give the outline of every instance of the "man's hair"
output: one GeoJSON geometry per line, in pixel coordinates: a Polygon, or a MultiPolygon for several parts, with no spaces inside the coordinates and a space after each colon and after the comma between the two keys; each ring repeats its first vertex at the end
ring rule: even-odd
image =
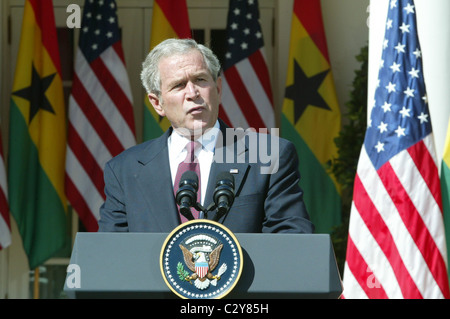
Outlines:
{"type": "Polygon", "coordinates": [[[219,75],[221,66],[219,61],[215,54],[208,48],[192,39],[176,39],[168,39],[163,41],[153,48],[142,64],[141,81],[148,94],[152,93],[157,95],[159,97],[161,93],[161,87],[159,65],[161,59],[167,57],[174,55],[187,53],[192,50],[196,50],[200,52],[212,77],[216,81],[219,75]]]}

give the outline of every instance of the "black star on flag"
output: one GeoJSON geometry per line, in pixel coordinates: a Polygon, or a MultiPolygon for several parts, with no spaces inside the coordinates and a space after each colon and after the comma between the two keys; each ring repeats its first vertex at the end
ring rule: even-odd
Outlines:
{"type": "Polygon", "coordinates": [[[329,71],[329,70],[324,71],[310,77],[307,76],[299,65],[295,59],[294,62],[294,83],[286,88],[285,97],[294,101],[294,123],[296,123],[308,106],[313,106],[327,110],[331,110],[331,109],[319,93],[318,90],[329,71]]]}
{"type": "Polygon", "coordinates": [[[32,73],[31,82],[30,86],[23,89],[18,90],[12,93],[12,94],[28,100],[30,103],[29,120],[29,124],[31,122],[40,109],[50,112],[55,114],[51,104],[47,97],[45,93],[51,84],[56,74],[56,72],[43,78],[41,78],[33,63],[32,68],[32,73]]]}

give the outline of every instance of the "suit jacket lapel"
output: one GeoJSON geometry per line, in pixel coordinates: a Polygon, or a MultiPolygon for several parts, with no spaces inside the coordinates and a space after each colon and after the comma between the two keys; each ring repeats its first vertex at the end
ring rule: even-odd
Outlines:
{"type": "Polygon", "coordinates": [[[173,193],[173,188],[169,162],[167,140],[171,132],[171,128],[160,137],[156,139],[143,151],[137,161],[141,167],[141,171],[136,178],[143,193],[147,205],[152,208],[154,220],[159,225],[162,230],[167,229],[172,229],[179,225],[179,219],[176,205],[173,193]],[[162,197],[160,194],[164,194],[162,197]]]}
{"type": "MultiPolygon", "coordinates": [[[[229,139],[227,141],[226,129],[228,128],[226,124],[219,119],[220,125],[221,136],[219,135],[216,145],[214,160],[211,167],[206,194],[206,199],[204,203],[206,209],[213,201],[213,196],[216,185],[216,179],[218,174],[225,171],[232,173],[234,179],[236,196],[239,196],[239,192],[247,174],[249,167],[249,163],[238,163],[238,158],[241,156],[245,157],[245,154],[248,150],[243,140],[234,141],[229,139]],[[233,156],[231,161],[227,160],[227,155],[232,152],[233,156]]],[[[210,220],[211,216],[208,217],[210,220]]]]}

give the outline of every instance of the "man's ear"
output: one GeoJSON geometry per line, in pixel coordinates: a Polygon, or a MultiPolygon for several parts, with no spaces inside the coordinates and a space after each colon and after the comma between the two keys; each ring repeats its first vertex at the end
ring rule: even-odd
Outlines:
{"type": "Polygon", "coordinates": [[[149,95],[148,93],[148,98],[153,107],[159,116],[164,117],[165,115],[164,109],[162,108],[162,104],[160,103],[160,99],[156,94],[152,93],[150,93],[149,95]]]}

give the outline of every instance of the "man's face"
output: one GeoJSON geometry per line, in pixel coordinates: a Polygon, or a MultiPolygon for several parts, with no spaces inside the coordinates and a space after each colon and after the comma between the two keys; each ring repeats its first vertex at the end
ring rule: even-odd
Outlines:
{"type": "Polygon", "coordinates": [[[161,94],[160,98],[153,94],[149,94],[149,99],[156,111],[161,116],[166,116],[171,123],[174,129],[178,131],[181,135],[186,135],[186,129],[190,131],[191,136],[199,136],[207,129],[213,127],[217,119],[221,95],[221,79],[219,78],[216,83],[213,79],[203,60],[201,53],[196,50],[192,50],[186,54],[175,55],[161,59],[159,66],[161,86],[161,94]]]}

